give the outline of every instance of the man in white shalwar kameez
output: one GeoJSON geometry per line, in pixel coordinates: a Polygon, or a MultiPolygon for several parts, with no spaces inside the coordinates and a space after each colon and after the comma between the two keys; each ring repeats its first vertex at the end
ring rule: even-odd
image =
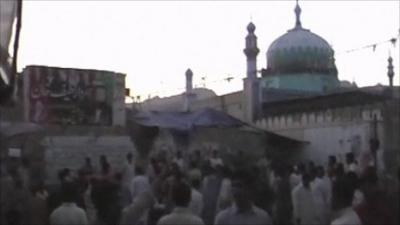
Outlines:
{"type": "Polygon", "coordinates": [[[140,195],[141,193],[145,191],[150,190],[151,187],[150,184],[148,177],[144,174],[144,170],[140,167],[136,167],[135,172],[136,176],[132,179],[130,186],[130,192],[132,200],[132,202],[134,201],[136,197],[140,195]]]}
{"type": "Polygon", "coordinates": [[[291,190],[293,190],[301,181],[301,176],[300,172],[297,167],[298,166],[294,166],[292,173],[290,174],[289,181],[291,186],[291,190]]]}
{"type": "Polygon", "coordinates": [[[319,224],[314,198],[311,187],[310,182],[310,175],[304,174],[302,178],[302,182],[296,186],[292,192],[293,209],[295,224],[298,225],[314,225],[319,224]]]}
{"type": "Polygon", "coordinates": [[[329,223],[330,205],[330,185],[324,178],[324,171],[322,167],[318,167],[317,170],[317,175],[313,182],[312,181],[311,185],[313,196],[315,203],[318,220],[320,224],[327,224],[329,223]]]}
{"type": "Polygon", "coordinates": [[[132,180],[135,176],[135,165],[133,159],[133,155],[132,153],[128,153],[126,156],[126,160],[124,163],[122,171],[123,179],[123,185],[126,185],[124,186],[129,187],[132,180]]]}

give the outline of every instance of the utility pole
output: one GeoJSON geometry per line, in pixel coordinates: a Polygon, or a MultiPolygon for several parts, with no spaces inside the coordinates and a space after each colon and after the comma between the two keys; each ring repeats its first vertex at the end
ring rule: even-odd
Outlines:
{"type": "Polygon", "coordinates": [[[377,151],[379,148],[380,143],[378,137],[378,126],[377,115],[375,114],[373,115],[372,128],[372,137],[370,140],[370,150],[373,156],[374,165],[376,172],[378,167],[377,162],[377,151]]]}

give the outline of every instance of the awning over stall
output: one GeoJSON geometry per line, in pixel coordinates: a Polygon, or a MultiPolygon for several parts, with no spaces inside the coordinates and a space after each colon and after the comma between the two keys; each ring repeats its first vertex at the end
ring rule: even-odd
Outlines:
{"type": "Polygon", "coordinates": [[[189,131],[196,127],[232,128],[236,127],[239,129],[245,130],[252,132],[264,133],[271,139],[285,142],[293,144],[305,144],[309,142],[298,140],[281,135],[272,132],[257,128],[238,119],[226,113],[210,108],[206,108],[204,109],[192,112],[162,112],[158,111],[140,112],[128,116],[128,121],[138,124],[145,127],[155,127],[163,129],[168,129],[180,131],[189,131]]]}
{"type": "Polygon", "coordinates": [[[10,137],[18,135],[25,134],[33,133],[43,131],[43,127],[34,123],[20,122],[0,122],[0,135],[7,138],[10,137]]]}

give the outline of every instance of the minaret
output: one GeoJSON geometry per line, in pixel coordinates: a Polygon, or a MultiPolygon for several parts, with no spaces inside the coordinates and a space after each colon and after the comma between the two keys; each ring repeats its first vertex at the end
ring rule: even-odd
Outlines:
{"type": "Polygon", "coordinates": [[[256,78],[257,76],[257,56],[259,52],[259,50],[257,46],[257,38],[255,34],[254,33],[255,29],[255,25],[251,22],[250,22],[247,27],[248,34],[246,37],[246,45],[244,51],[245,56],[246,54],[247,62],[247,78],[256,78]]]}
{"type": "Polygon", "coordinates": [[[247,70],[246,77],[244,80],[244,90],[243,88],[244,96],[243,102],[244,106],[244,119],[250,123],[254,121],[260,111],[260,102],[261,98],[260,85],[259,79],[257,77],[257,56],[259,52],[257,45],[257,38],[254,32],[256,28],[254,24],[250,22],[247,27],[248,34],[245,39],[246,43],[244,53],[247,59],[247,70]]]}
{"type": "Polygon", "coordinates": [[[193,93],[192,94],[193,86],[192,80],[193,76],[193,71],[192,73],[191,69],[187,69],[186,73],[185,71],[186,81],[186,90],[184,96],[184,106],[183,110],[186,112],[189,112],[191,109],[191,100],[193,93]]]}
{"type": "Polygon", "coordinates": [[[393,86],[393,81],[394,73],[393,66],[392,62],[393,60],[391,56],[389,56],[388,61],[388,70],[387,74],[389,78],[389,85],[391,89],[393,86]]]}

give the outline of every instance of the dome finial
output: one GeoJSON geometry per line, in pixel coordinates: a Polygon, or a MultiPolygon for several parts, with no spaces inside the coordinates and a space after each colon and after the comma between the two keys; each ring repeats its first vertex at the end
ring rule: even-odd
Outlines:
{"type": "Polygon", "coordinates": [[[300,19],[301,9],[298,3],[298,0],[296,0],[296,6],[294,12],[295,10],[296,18],[296,23],[295,28],[302,28],[300,19]]]}
{"type": "Polygon", "coordinates": [[[250,33],[254,33],[255,29],[256,29],[255,25],[251,22],[250,22],[247,27],[248,32],[250,33]]]}

